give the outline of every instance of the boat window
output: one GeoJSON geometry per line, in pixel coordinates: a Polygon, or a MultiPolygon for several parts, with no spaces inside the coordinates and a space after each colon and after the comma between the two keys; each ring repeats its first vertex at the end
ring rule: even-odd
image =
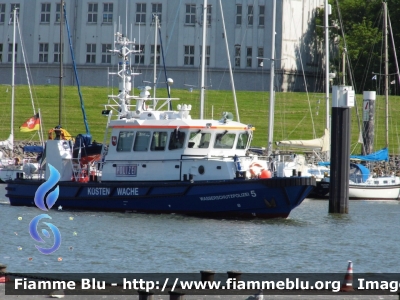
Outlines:
{"type": "Polygon", "coordinates": [[[235,136],[237,135],[233,134],[221,133],[222,134],[217,134],[215,140],[214,144],[214,148],[218,148],[231,149],[233,148],[234,140],[235,142],[235,136]]]}
{"type": "Polygon", "coordinates": [[[242,133],[240,133],[238,139],[237,146],[236,144],[236,149],[245,149],[248,143],[249,138],[249,134],[246,132],[242,133]]]}
{"type": "Polygon", "coordinates": [[[183,148],[185,140],[185,133],[183,132],[177,131],[175,129],[173,133],[172,131],[170,138],[169,145],[168,149],[171,150],[179,149],[183,148]]]}
{"type": "Polygon", "coordinates": [[[211,133],[205,133],[191,132],[190,135],[188,145],[189,148],[196,148],[194,149],[201,148],[208,148],[210,141],[211,137],[211,133]]]}
{"type": "Polygon", "coordinates": [[[119,136],[117,146],[117,151],[120,152],[124,152],[131,151],[133,141],[134,137],[134,132],[132,131],[121,131],[119,134],[119,136]]]}
{"type": "Polygon", "coordinates": [[[133,150],[136,151],[147,151],[149,146],[151,134],[149,131],[138,131],[136,134],[136,136],[133,150]]]}
{"type": "Polygon", "coordinates": [[[150,151],[161,151],[165,150],[166,145],[168,136],[168,133],[166,132],[153,132],[152,140],[150,149],[152,150],[150,151]]]}

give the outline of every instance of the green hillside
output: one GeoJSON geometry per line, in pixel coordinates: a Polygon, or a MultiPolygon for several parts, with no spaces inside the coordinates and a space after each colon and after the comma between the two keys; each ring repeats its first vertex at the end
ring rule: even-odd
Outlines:
{"type": "MultiPolygon", "coordinates": [[[[326,119],[324,94],[288,93],[276,93],[274,141],[285,139],[311,139],[323,135],[326,119]]],[[[266,147],[268,136],[269,92],[259,92],[237,91],[237,97],[241,122],[254,125],[256,129],[252,146],[266,147]]],[[[118,88],[90,87],[83,87],[82,92],[87,116],[91,133],[96,141],[103,141],[103,134],[106,123],[106,117],[102,116],[101,112],[108,100],[107,94],[118,93],[118,88]]],[[[46,86],[34,86],[32,91],[35,101],[35,108],[41,110],[43,127],[46,133],[50,128],[58,125],[59,113],[58,86],[50,85],[46,86]]],[[[76,87],[67,86],[63,89],[64,93],[62,120],[62,127],[66,129],[73,135],[85,132],[79,99],[76,87]]],[[[19,131],[19,126],[33,115],[28,86],[15,86],[15,109],[14,126],[15,140],[23,141],[38,140],[37,135],[30,133],[23,133],[19,131]]],[[[219,118],[224,111],[229,111],[236,115],[231,91],[219,91],[211,90],[206,92],[205,107],[205,118],[219,118]]],[[[0,139],[6,139],[10,131],[11,107],[11,86],[1,85],[0,90],[0,99],[3,115],[0,127],[0,139]]],[[[396,103],[400,100],[399,96],[390,97],[389,142],[391,153],[400,153],[398,133],[397,129],[399,121],[396,117],[400,109],[396,103]]],[[[385,103],[383,97],[378,96],[376,106],[375,139],[375,149],[385,146],[385,122],[384,117],[385,103]]],[[[172,89],[172,97],[181,99],[173,102],[174,109],[178,103],[192,105],[192,117],[197,118],[199,114],[199,91],[177,90],[172,89]]],[[[358,153],[360,148],[356,143],[359,136],[356,108],[352,108],[352,127],[351,132],[353,153],[358,153]]],[[[362,95],[357,95],[356,99],[360,114],[362,114],[362,95]]],[[[166,97],[166,90],[159,88],[157,92],[157,97],[166,97]]],[[[134,91],[137,96],[138,91],[134,91]]]]}

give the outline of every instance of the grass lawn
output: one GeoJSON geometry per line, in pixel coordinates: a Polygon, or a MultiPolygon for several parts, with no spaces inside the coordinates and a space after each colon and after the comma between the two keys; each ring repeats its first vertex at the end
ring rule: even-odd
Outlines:
{"type": "MultiPolygon", "coordinates": [[[[310,139],[323,136],[326,119],[325,100],[325,94],[287,93],[276,93],[276,100],[274,119],[274,141],[285,139],[310,139]]],[[[263,147],[267,145],[268,138],[269,92],[259,92],[237,91],[237,98],[241,123],[252,124],[256,129],[252,146],[263,147]]],[[[102,142],[107,118],[102,116],[101,112],[108,100],[107,94],[118,93],[118,88],[96,87],[82,87],[82,93],[90,131],[96,141],[102,142]]],[[[32,91],[36,110],[41,109],[43,129],[45,133],[51,128],[59,124],[59,90],[57,85],[33,86],[32,91]]],[[[64,98],[62,105],[62,112],[61,125],[74,136],[85,131],[77,87],[67,86],[63,88],[64,98]]],[[[15,93],[14,134],[17,141],[38,141],[37,135],[33,133],[21,133],[19,128],[33,113],[28,86],[16,86],[15,93]]],[[[208,90],[205,97],[205,118],[220,118],[222,112],[229,111],[233,113],[236,119],[235,109],[231,91],[224,91],[208,90]]],[[[394,96],[389,99],[389,148],[391,154],[400,154],[398,125],[399,121],[396,117],[399,113],[400,107],[396,105],[400,98],[394,96]]],[[[0,85],[0,99],[3,115],[0,127],[0,139],[6,139],[10,132],[11,108],[11,87],[6,85],[0,85]]],[[[385,145],[385,102],[383,96],[378,96],[376,103],[375,136],[375,149],[379,149],[385,145]]],[[[173,102],[175,110],[178,103],[192,105],[192,118],[199,118],[200,99],[199,90],[172,90],[172,97],[181,99],[173,102]]],[[[357,143],[359,134],[356,108],[351,108],[351,120],[351,151],[358,155],[360,147],[357,143]]],[[[362,127],[362,95],[356,95],[356,100],[362,127]]],[[[158,88],[156,97],[166,97],[167,93],[165,88],[158,88]]],[[[139,95],[137,89],[134,94],[139,95]]]]}

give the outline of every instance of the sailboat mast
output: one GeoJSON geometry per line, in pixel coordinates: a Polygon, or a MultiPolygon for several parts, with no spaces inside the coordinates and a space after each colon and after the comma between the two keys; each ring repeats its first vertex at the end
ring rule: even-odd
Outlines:
{"type": "Polygon", "coordinates": [[[275,57],[275,34],[276,12],[276,0],[273,0],[272,19],[272,30],[271,35],[272,33],[271,48],[271,57],[270,62],[271,60],[270,71],[270,94],[269,117],[269,124],[268,143],[268,147],[267,149],[268,155],[272,155],[273,132],[274,126],[274,98],[275,94],[274,87],[274,71],[275,65],[274,67],[275,57]]]}
{"type": "MultiPolygon", "coordinates": [[[[329,12],[329,7],[328,0],[325,0],[325,5],[324,3],[325,11],[325,16],[324,14],[325,20],[325,83],[326,89],[325,93],[326,103],[326,128],[330,133],[330,122],[329,117],[330,113],[329,94],[330,85],[329,76],[329,26],[329,18],[328,20],[329,12]]],[[[326,158],[328,162],[330,159],[330,151],[327,151],[327,156],[326,158]]]]}
{"type": "Polygon", "coordinates": [[[204,117],[204,103],[205,83],[205,64],[206,58],[205,60],[206,52],[206,39],[207,19],[207,0],[204,0],[203,5],[203,30],[202,45],[202,49],[201,70],[201,77],[200,98],[200,117],[198,118],[203,119],[204,117]]]}
{"type": "Polygon", "coordinates": [[[60,65],[59,86],[59,124],[58,124],[61,128],[62,109],[63,89],[62,85],[63,83],[63,35],[64,17],[63,10],[64,4],[64,0],[61,0],[60,3],[60,51],[59,49],[60,55],[60,65]]]}
{"type": "MultiPolygon", "coordinates": [[[[14,141],[13,129],[14,123],[14,101],[15,95],[15,58],[16,36],[16,17],[17,7],[15,7],[13,13],[13,36],[12,57],[12,72],[11,93],[11,128],[10,135],[14,141]]],[[[11,151],[11,158],[13,158],[13,151],[11,151]]]]}
{"type": "Polygon", "coordinates": [[[389,145],[388,128],[388,114],[389,116],[388,101],[389,82],[388,75],[389,77],[388,64],[388,40],[387,11],[387,3],[383,1],[384,15],[384,36],[385,50],[384,48],[385,54],[385,114],[386,112],[385,119],[385,127],[386,147],[390,146],[389,145]]]}
{"type": "Polygon", "coordinates": [[[156,14],[154,14],[155,29],[154,32],[154,53],[153,72],[153,108],[157,107],[156,106],[156,95],[157,77],[157,73],[156,75],[157,69],[157,40],[158,22],[158,15],[156,14]]]}
{"type": "Polygon", "coordinates": [[[240,122],[240,118],[238,108],[236,95],[234,81],[232,70],[231,62],[230,57],[228,43],[228,39],[226,31],[223,9],[221,0],[219,0],[220,8],[221,12],[221,16],[223,28],[224,37],[225,41],[226,51],[227,53],[228,65],[230,73],[231,85],[234,101],[236,113],[237,121],[240,122]]]}

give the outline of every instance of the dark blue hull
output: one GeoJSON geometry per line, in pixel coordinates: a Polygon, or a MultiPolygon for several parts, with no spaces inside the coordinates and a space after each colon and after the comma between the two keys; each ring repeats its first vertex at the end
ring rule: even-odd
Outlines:
{"type": "MultiPolygon", "coordinates": [[[[228,218],[275,218],[279,217],[286,218],[292,210],[304,200],[316,184],[314,178],[293,177],[291,178],[281,178],[246,180],[242,179],[212,182],[168,182],[164,183],[146,182],[135,183],[123,182],[90,182],[86,183],[74,182],[57,182],[60,190],[58,199],[52,209],[56,209],[60,206],[65,209],[116,211],[129,211],[147,213],[172,213],[205,217],[228,218]]],[[[34,206],[34,196],[37,189],[44,181],[25,180],[18,179],[7,182],[7,196],[12,206],[34,206]]]]}

